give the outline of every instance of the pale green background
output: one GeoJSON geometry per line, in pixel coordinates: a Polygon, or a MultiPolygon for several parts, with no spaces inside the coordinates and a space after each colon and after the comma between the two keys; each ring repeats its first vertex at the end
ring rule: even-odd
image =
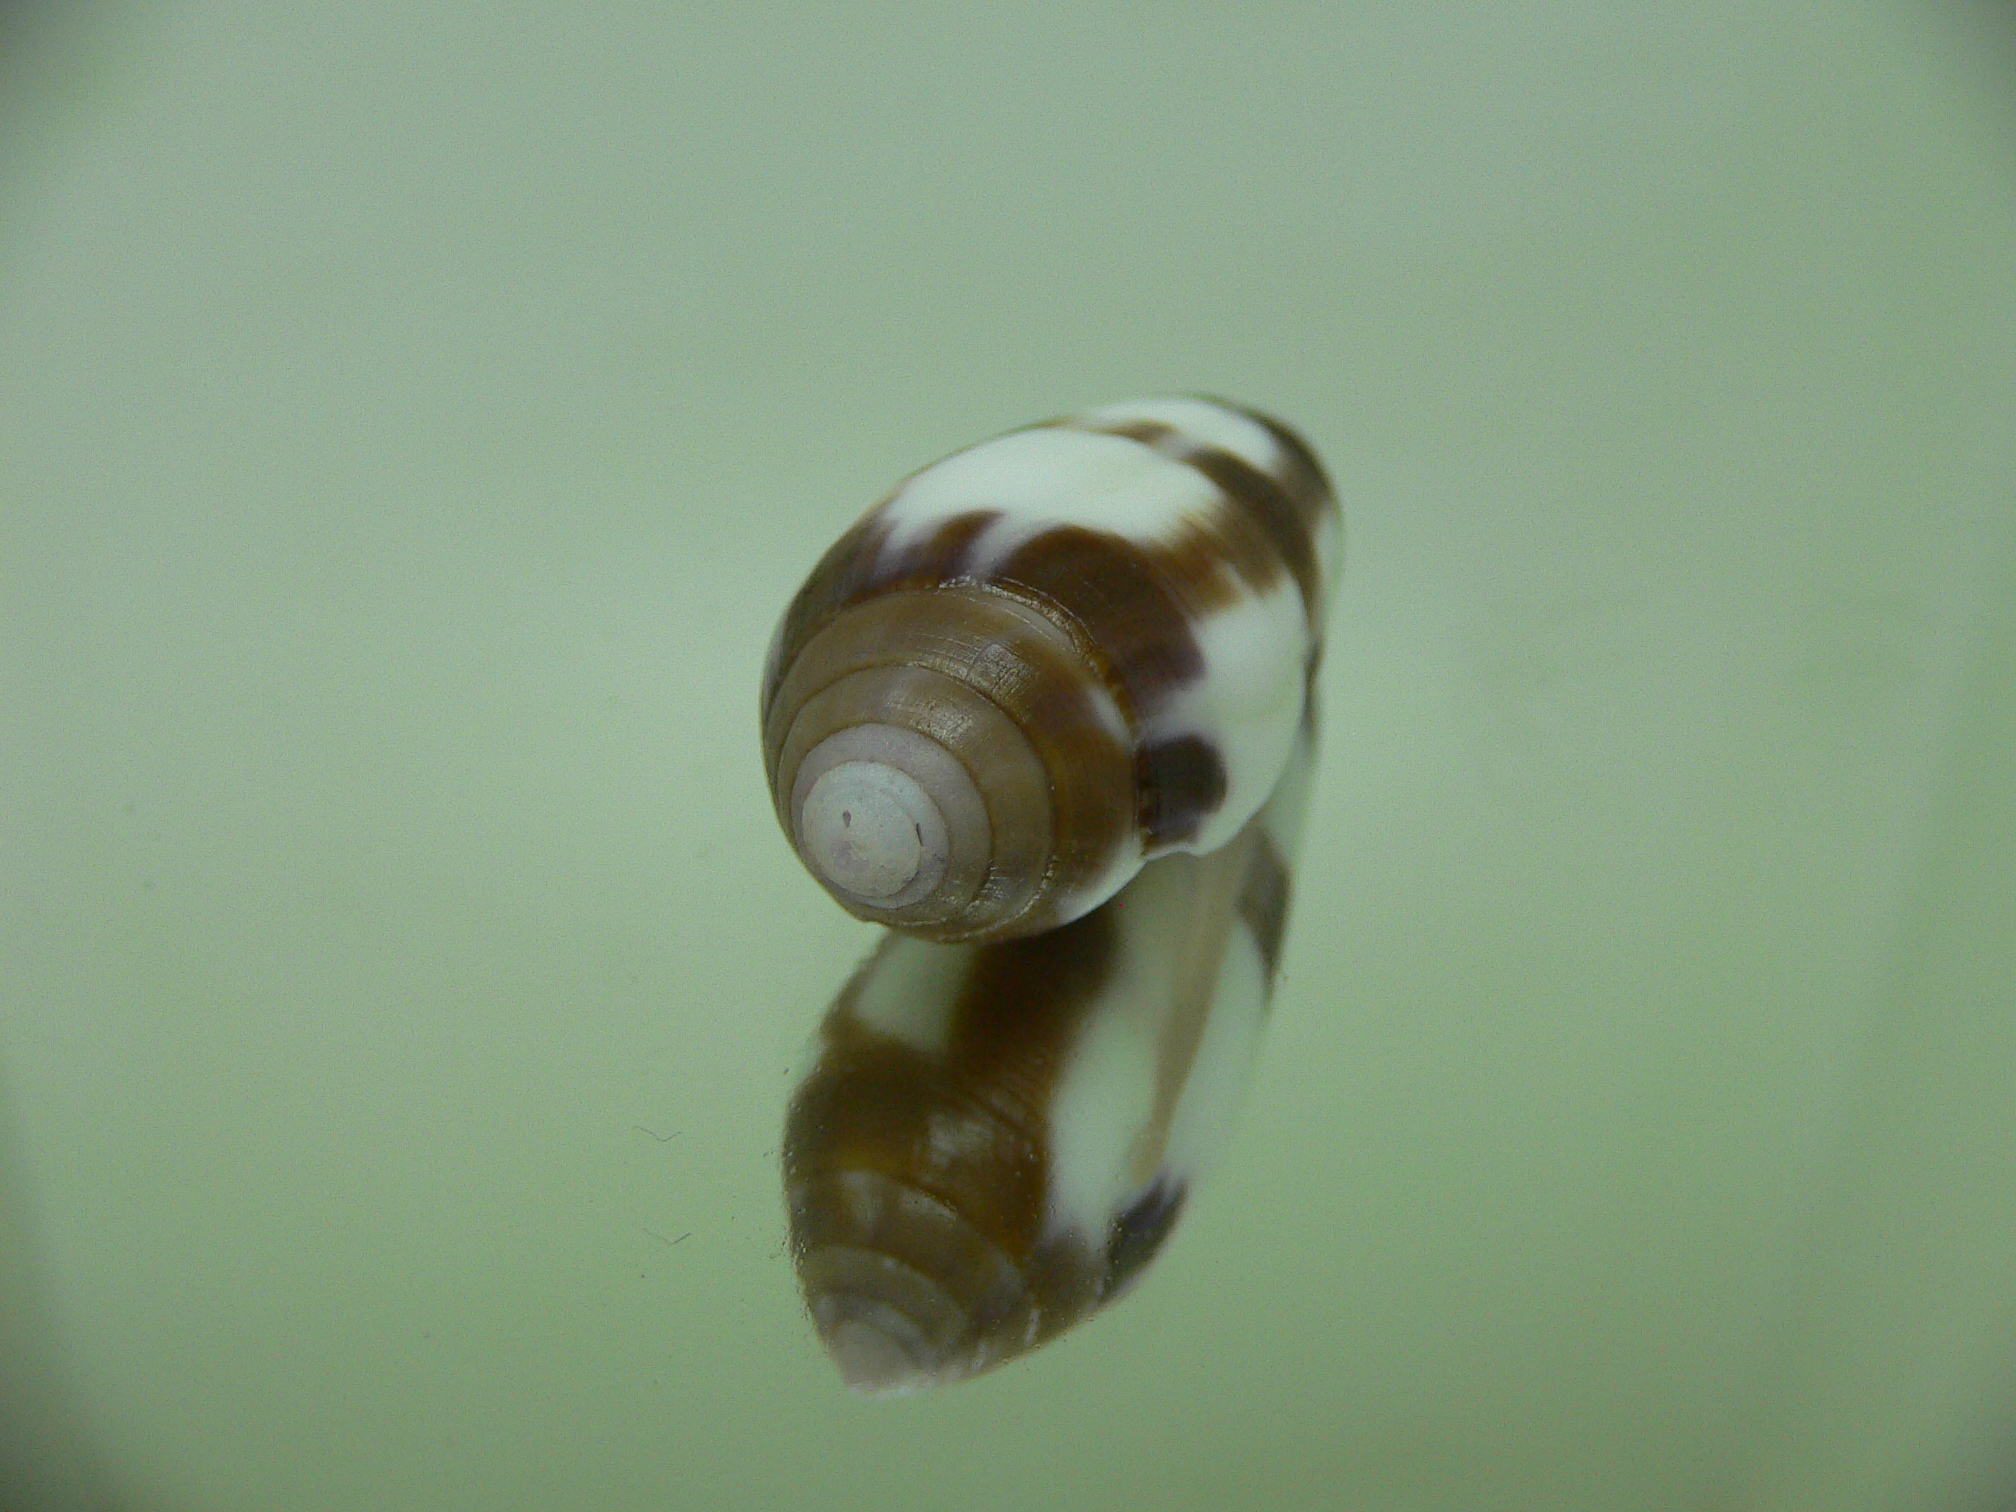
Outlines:
{"type": "Polygon", "coordinates": [[[9,1412],[51,1495],[138,1509],[945,1508],[1826,1509],[1984,1506],[2016,1487],[2016,46],[2001,12],[1910,4],[836,7],[215,1],[15,24],[0,80],[0,908],[9,1412]],[[1145,1287],[1112,1314],[993,1378],[895,1405],[846,1397],[802,1316],[784,1249],[776,1154],[788,1059],[867,939],[798,870],[767,811],[753,730],[757,670],[773,617],[823,545],[900,474],[959,444],[1074,406],[1194,388],[1258,403],[1305,429],[1340,482],[1350,554],[1326,678],[1329,730],[1278,1010],[1239,1139],[1145,1287]]]}

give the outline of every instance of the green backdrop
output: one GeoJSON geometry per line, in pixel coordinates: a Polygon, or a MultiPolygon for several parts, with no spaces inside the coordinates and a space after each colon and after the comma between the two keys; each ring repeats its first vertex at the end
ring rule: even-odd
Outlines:
{"type": "Polygon", "coordinates": [[[1914,4],[1005,6],[212,2],[15,13],[0,68],[0,1422],[23,1503],[193,1509],[914,1508],[1869,1509],[2007,1506],[2016,1470],[2016,47],[2005,12],[1914,4]],[[1009,425],[1135,394],[1199,388],[1269,408],[1306,431],[1340,484],[1349,557],[1326,673],[1327,739],[1275,1017],[1238,1140],[1141,1291],[1050,1350],[968,1387],[887,1405],[847,1397],[801,1313],[784,1245],[776,1150],[788,1060],[868,939],[802,875],[769,814],[755,742],[756,677],[773,618],[822,547],[903,472],[1009,425]]]}

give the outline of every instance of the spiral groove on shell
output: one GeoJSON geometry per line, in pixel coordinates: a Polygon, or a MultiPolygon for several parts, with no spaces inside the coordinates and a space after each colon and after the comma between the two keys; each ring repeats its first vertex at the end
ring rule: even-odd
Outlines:
{"type": "Polygon", "coordinates": [[[912,476],[829,549],[786,612],[773,643],[762,698],[765,759],[780,822],[811,873],[855,915],[939,941],[1006,939],[1055,928],[1107,900],[1150,858],[1170,850],[1208,851],[1228,841],[1270,792],[1292,740],[1313,665],[1340,530],[1327,482],[1308,448],[1279,423],[1211,400],[1140,401],[1017,431],[956,454],[912,476]]]}
{"type": "Polygon", "coordinates": [[[1132,763],[1120,717],[1104,684],[1089,673],[1076,646],[1044,616],[1007,596],[968,585],[931,591],[888,592],[864,599],[839,612],[794,654],[767,708],[766,747],[781,822],[814,873],[853,913],[929,937],[953,939],[988,933],[1033,932],[1056,922],[1040,905],[1045,892],[1087,884],[1128,844],[1126,817],[1132,803],[1132,763]],[[849,762],[898,774],[924,795],[944,836],[943,856],[918,833],[919,873],[931,886],[905,885],[880,898],[851,890],[807,841],[805,802],[830,769],[849,762]]]}

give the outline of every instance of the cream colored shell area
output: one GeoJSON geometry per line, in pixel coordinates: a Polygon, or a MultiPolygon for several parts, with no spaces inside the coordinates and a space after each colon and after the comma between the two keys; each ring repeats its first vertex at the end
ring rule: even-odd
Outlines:
{"type": "Polygon", "coordinates": [[[1223,762],[1227,785],[1224,801],[1179,850],[1205,855],[1228,843],[1272,791],[1285,766],[1301,723],[1309,633],[1301,597],[1293,581],[1285,576],[1264,593],[1242,596],[1192,626],[1205,674],[1182,689],[1149,720],[1142,733],[1143,743],[1156,744],[1192,733],[1208,741],[1223,762]]]}
{"type": "Polygon", "coordinates": [[[1291,868],[1314,760],[1312,743],[1299,739],[1273,793],[1238,842],[1202,858],[1173,857],[1152,864],[1115,900],[1120,936],[1115,969],[1075,1040],[1049,1107],[1050,1186],[1047,1224],[1101,1244],[1111,1223],[1155,1185],[1186,1188],[1203,1175],[1229,1140],[1253,1065],[1273,986],[1257,939],[1235,903],[1262,837],[1291,868]]]}
{"type": "Polygon", "coordinates": [[[1050,1171],[1046,1228],[1071,1232],[1095,1248],[1103,1246],[1112,1224],[1138,1197],[1160,1183],[1186,1184],[1201,1172],[1231,1124],[1262,1027],[1267,985],[1258,949],[1236,915],[1202,918],[1199,873],[1225,858],[1178,857],[1151,864],[1117,901],[1119,936],[1114,968],[1093,1011],[1086,1014],[1048,1108],[1050,1171]],[[1212,930],[1217,960],[1208,980],[1185,977],[1187,948],[1199,930],[1212,930]],[[1186,1135],[1180,1164],[1169,1157],[1179,1121],[1186,1135]],[[1196,1034],[1188,1054],[1174,1055],[1177,1035],[1196,1034]]]}
{"type": "MultiPolygon", "coordinates": [[[[1280,482],[1291,467],[1273,433],[1245,413],[1202,399],[1168,398],[1125,402],[983,442],[925,468],[902,485],[877,513],[890,530],[881,549],[890,558],[948,518],[984,508],[1002,515],[972,545],[964,570],[983,579],[1023,545],[1046,530],[1066,525],[1112,533],[1148,546],[1171,541],[1183,527],[1227,506],[1218,485],[1179,458],[1098,428],[1146,422],[1172,427],[1189,446],[1226,451],[1280,482]]],[[[1226,798],[1179,849],[1203,855],[1225,845],[1266,798],[1282,769],[1300,721],[1306,659],[1324,604],[1307,605],[1289,575],[1256,594],[1226,567],[1224,606],[1191,625],[1204,665],[1203,675],[1148,718],[1137,738],[1145,745],[1196,735],[1217,752],[1226,772],[1226,798]]],[[[1333,500],[1316,521],[1313,545],[1325,599],[1339,565],[1341,529],[1333,500]]],[[[1061,912],[1068,918],[1106,897],[1132,871],[1131,857],[1061,912]]]]}
{"type": "Polygon", "coordinates": [[[1170,541],[1184,523],[1205,517],[1224,502],[1217,486],[1196,468],[1128,438],[1089,428],[1145,421],[1174,426],[1192,445],[1226,450],[1278,480],[1286,467],[1279,445],[1265,427],[1242,413],[1201,399],[1137,400],[1100,409],[1050,425],[1015,431],[953,454],[911,476],[881,507],[880,517],[891,529],[883,550],[893,555],[949,517],[983,508],[1002,515],[975,543],[967,568],[983,577],[1027,541],[1050,527],[1071,526],[1112,533],[1147,545],[1170,541]]]}

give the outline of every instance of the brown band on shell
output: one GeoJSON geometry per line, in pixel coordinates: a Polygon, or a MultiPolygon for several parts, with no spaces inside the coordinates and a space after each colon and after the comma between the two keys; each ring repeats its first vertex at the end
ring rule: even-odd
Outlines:
{"type": "Polygon", "coordinates": [[[978,833],[947,813],[953,844],[942,885],[927,897],[886,908],[834,893],[856,915],[939,940],[1037,931],[1057,922],[1056,908],[1109,870],[1135,844],[1136,804],[1133,756],[1079,647],[1045,615],[1005,594],[967,585],[935,591],[886,591],[837,613],[787,661],[765,711],[765,757],[781,825],[803,853],[797,806],[804,798],[798,769],[822,743],[853,727],[881,724],[917,731],[958,762],[985,805],[986,823],[978,833]]]}
{"type": "Polygon", "coordinates": [[[1215,400],[1247,417],[1268,431],[1280,449],[1280,480],[1296,504],[1312,534],[1320,517],[1333,509],[1334,493],[1329,479],[1313,450],[1295,430],[1265,413],[1215,400]]]}
{"type": "Polygon", "coordinates": [[[1271,987],[1277,969],[1291,898],[1291,873],[1272,837],[1264,829],[1259,832],[1237,903],[1238,914],[1251,934],[1259,954],[1266,981],[1271,987]]]}
{"type": "Polygon", "coordinates": [[[888,547],[892,532],[879,504],[847,531],[824,554],[788,606],[778,632],[778,653],[761,700],[766,712],[775,696],[776,684],[804,644],[836,614],[880,592],[895,590],[927,590],[962,580],[974,540],[1000,516],[999,511],[979,509],[948,517],[893,552],[888,547]]]}
{"type": "MultiPolygon", "coordinates": [[[[1257,528],[1297,584],[1312,622],[1321,614],[1323,593],[1312,530],[1313,517],[1304,517],[1281,483],[1229,451],[1199,446],[1183,453],[1182,460],[1211,480],[1234,508],[1257,528]]],[[[1244,563],[1258,554],[1246,547],[1233,558],[1243,574],[1252,570],[1244,563]]],[[[1239,533],[1227,529],[1225,537],[1236,542],[1239,533]]]]}
{"type": "Polygon", "coordinates": [[[1187,1197],[1187,1184],[1180,1181],[1159,1181],[1117,1218],[1107,1242],[1105,1271],[1100,1284],[1101,1304],[1119,1297],[1152,1260],[1175,1227],[1187,1197]]]}
{"type": "Polygon", "coordinates": [[[1220,807],[1226,796],[1228,781],[1225,765],[1217,749],[1201,735],[1190,734],[1142,747],[1135,758],[1142,804],[1140,824],[1146,850],[1152,851],[1186,843],[1195,837],[1203,822],[1220,807]]]}
{"type": "Polygon", "coordinates": [[[1228,597],[1214,565],[1208,573],[1186,559],[1108,532],[1076,526],[1059,526],[1044,530],[1017,548],[990,575],[992,580],[1066,615],[1101,663],[1101,669],[1123,696],[1123,706],[1137,724],[1147,719],[1175,693],[1199,679],[1206,671],[1194,632],[1198,620],[1228,597]]]}
{"type": "Polygon", "coordinates": [[[894,548],[883,547],[867,576],[868,591],[936,586],[956,580],[966,575],[976,541],[1001,517],[1001,511],[981,507],[950,516],[894,548]]]}
{"type": "Polygon", "coordinates": [[[778,685],[806,641],[836,612],[861,593],[861,584],[879,553],[878,549],[888,530],[874,510],[846,530],[825,552],[787,606],[777,630],[760,697],[760,707],[766,725],[778,685]]]}
{"type": "Polygon", "coordinates": [[[1273,476],[1229,450],[1195,441],[1177,426],[1150,420],[1118,421],[1106,424],[1067,419],[1056,424],[1130,440],[1202,474],[1230,507],[1222,517],[1197,520],[1171,544],[1173,555],[1190,556],[1196,549],[1181,536],[1202,535],[1213,560],[1229,563],[1256,591],[1265,591],[1284,568],[1297,584],[1312,625],[1321,621],[1324,596],[1314,538],[1330,501],[1328,485],[1308,448],[1285,427],[1263,417],[1214,400],[1208,401],[1260,423],[1280,448],[1282,476],[1273,476]]]}
{"type": "MultiPolygon", "coordinates": [[[[782,1147],[794,1253],[810,1309],[831,1346],[834,1328],[881,1326],[902,1340],[913,1385],[959,1378],[1053,1336],[1097,1303],[1106,1262],[1084,1239],[1045,1232],[1051,1161],[1047,1112],[1069,1045],[1118,961],[1113,914],[1102,909],[1040,938],[984,946],[973,953],[953,1007],[946,1048],[935,1056],[871,1031],[854,1016],[853,1006],[875,960],[856,974],[823,1027],[820,1062],[792,1099],[782,1147]]],[[[874,1368],[870,1350],[852,1355],[864,1370],[874,1368]]],[[[916,947],[885,939],[881,951],[916,947]]]]}

